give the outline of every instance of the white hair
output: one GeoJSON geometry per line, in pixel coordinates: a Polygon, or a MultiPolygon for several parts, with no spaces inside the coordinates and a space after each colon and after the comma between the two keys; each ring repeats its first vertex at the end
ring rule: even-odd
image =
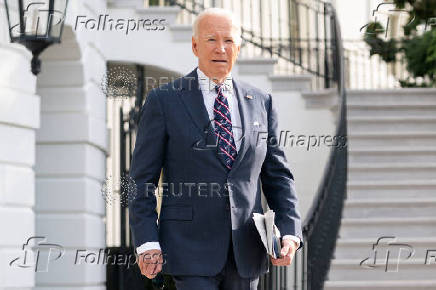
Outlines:
{"type": "Polygon", "coordinates": [[[235,40],[238,45],[240,45],[242,41],[241,34],[242,34],[240,22],[239,21],[234,15],[231,11],[221,8],[207,8],[200,13],[195,20],[193,24],[193,37],[198,38],[199,24],[201,19],[205,17],[206,16],[212,15],[221,16],[227,17],[231,22],[234,30],[236,39],[235,40]]]}

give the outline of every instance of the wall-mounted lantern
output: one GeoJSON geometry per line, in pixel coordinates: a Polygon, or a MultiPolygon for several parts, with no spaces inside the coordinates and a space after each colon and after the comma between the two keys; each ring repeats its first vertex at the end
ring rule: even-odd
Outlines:
{"type": "Polygon", "coordinates": [[[31,51],[33,55],[31,66],[32,73],[36,75],[41,71],[41,62],[38,57],[42,51],[53,43],[60,43],[65,19],[68,0],[4,0],[8,21],[10,38],[11,42],[19,43],[23,45],[31,51]]]}

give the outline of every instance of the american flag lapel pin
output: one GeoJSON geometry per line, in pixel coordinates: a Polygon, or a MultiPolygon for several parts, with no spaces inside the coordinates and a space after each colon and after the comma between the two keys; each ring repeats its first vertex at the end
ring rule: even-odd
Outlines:
{"type": "Polygon", "coordinates": [[[246,95],[245,97],[248,99],[253,99],[253,96],[251,95],[246,95]]]}

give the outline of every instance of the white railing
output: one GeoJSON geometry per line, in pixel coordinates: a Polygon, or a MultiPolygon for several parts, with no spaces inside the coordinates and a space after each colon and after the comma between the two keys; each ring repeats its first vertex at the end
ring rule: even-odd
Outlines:
{"type": "Polygon", "coordinates": [[[344,40],[345,67],[346,87],[352,89],[366,89],[389,88],[401,88],[400,80],[405,80],[411,77],[406,68],[406,62],[402,56],[398,55],[396,61],[391,63],[384,62],[379,55],[374,55],[370,56],[370,48],[364,41],[358,40],[344,40]]]}

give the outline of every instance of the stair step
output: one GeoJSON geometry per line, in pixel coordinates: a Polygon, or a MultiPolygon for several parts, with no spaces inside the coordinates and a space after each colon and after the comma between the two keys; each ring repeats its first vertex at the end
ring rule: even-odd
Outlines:
{"type": "Polygon", "coordinates": [[[393,189],[406,188],[413,189],[419,187],[434,188],[436,185],[436,180],[424,181],[420,180],[408,179],[402,180],[395,180],[397,181],[384,180],[348,181],[347,185],[348,189],[369,188],[375,188],[379,189],[382,188],[393,189]]]}
{"type": "Polygon", "coordinates": [[[274,58],[267,58],[260,57],[256,58],[238,58],[237,62],[236,63],[238,71],[238,74],[259,74],[272,75],[274,71],[274,66],[277,64],[278,60],[274,58]]]}
{"type": "Polygon", "coordinates": [[[368,218],[364,219],[358,218],[345,218],[341,220],[340,237],[343,238],[368,238],[375,239],[386,236],[407,237],[432,237],[436,236],[436,218],[432,217],[422,217],[416,218],[405,217],[401,218],[368,218]]]}
{"type": "Polygon", "coordinates": [[[436,114],[436,101],[433,105],[432,103],[422,104],[414,102],[409,103],[383,104],[378,103],[368,104],[361,104],[357,103],[351,104],[347,104],[347,113],[348,117],[391,117],[421,117],[425,116],[434,117],[436,114]]]}
{"type": "Polygon", "coordinates": [[[349,165],[348,178],[350,181],[355,180],[396,180],[410,178],[417,180],[433,179],[436,180],[436,163],[396,163],[389,162],[385,163],[353,163],[349,165]]]}
{"type": "Polygon", "coordinates": [[[268,78],[271,80],[272,90],[274,92],[287,91],[303,91],[312,89],[312,83],[314,78],[313,75],[307,74],[301,75],[273,75],[268,78]]]}
{"type": "Polygon", "coordinates": [[[416,259],[420,259],[423,261],[428,260],[433,252],[429,252],[436,248],[436,237],[424,239],[420,238],[399,239],[397,238],[393,239],[389,238],[384,239],[377,242],[378,239],[339,239],[336,244],[336,248],[334,256],[337,260],[344,259],[358,259],[362,260],[367,257],[372,250],[374,245],[378,245],[380,247],[383,245],[388,246],[392,246],[392,244],[400,244],[409,245],[413,247],[414,252],[410,258],[416,259]],[[429,254],[429,257],[426,255],[429,254]]]}
{"type": "Polygon", "coordinates": [[[436,217],[436,198],[432,199],[347,199],[345,202],[345,207],[343,213],[343,218],[381,218],[385,217],[390,218],[399,218],[404,217],[406,212],[408,217],[436,217]]]}
{"type": "Polygon", "coordinates": [[[371,281],[395,280],[399,281],[412,279],[419,280],[427,280],[435,277],[436,263],[431,263],[425,264],[423,259],[410,259],[406,260],[405,257],[400,258],[398,269],[396,269],[397,264],[396,259],[389,262],[389,267],[387,272],[386,269],[386,261],[381,261],[372,267],[366,266],[361,266],[360,264],[363,259],[349,260],[332,260],[329,276],[329,280],[338,280],[347,281],[364,280],[371,281]]]}
{"type": "Polygon", "coordinates": [[[436,289],[436,280],[400,280],[402,281],[395,280],[375,281],[371,281],[363,280],[359,279],[354,281],[326,281],[324,285],[324,290],[368,290],[366,289],[375,290],[415,290],[417,289],[432,290],[436,289]]]}
{"type": "Polygon", "coordinates": [[[424,147],[423,148],[417,147],[401,147],[397,148],[365,148],[350,150],[349,153],[349,164],[358,163],[365,163],[392,162],[393,160],[400,163],[415,162],[436,162],[436,147],[432,148],[424,147]]]}
{"type": "Polygon", "coordinates": [[[348,167],[347,196],[344,206],[338,238],[325,289],[378,289],[382,290],[399,289],[436,289],[436,183],[436,89],[395,89],[391,90],[347,90],[347,102],[348,148],[349,152],[348,167]],[[389,268],[386,270],[386,257],[389,257],[389,268]],[[373,264],[376,256],[377,262],[373,264]]]}
{"type": "Polygon", "coordinates": [[[415,147],[429,147],[433,148],[436,143],[436,132],[409,131],[411,132],[365,132],[363,133],[349,132],[348,137],[348,144],[350,150],[358,150],[369,147],[374,148],[382,148],[415,147]]]}
{"type": "MultiPolygon", "coordinates": [[[[182,9],[180,7],[176,6],[155,6],[143,7],[139,6],[136,10],[135,13],[141,16],[146,16],[150,18],[152,16],[153,18],[164,19],[167,26],[175,25],[177,21],[177,17],[180,13],[182,9]]],[[[114,1],[117,2],[124,2],[122,1],[114,1]]],[[[139,3],[140,6],[143,3],[139,3]]]]}
{"type": "Polygon", "coordinates": [[[407,116],[403,117],[393,116],[382,116],[374,118],[375,117],[362,116],[358,116],[360,117],[348,117],[347,121],[354,121],[352,122],[359,121],[365,121],[378,123],[389,122],[408,121],[413,122],[417,122],[429,120],[436,121],[436,117],[434,116],[407,116]]]}
{"type": "Polygon", "coordinates": [[[432,116],[403,116],[399,117],[385,116],[381,117],[366,116],[362,117],[348,117],[348,127],[350,132],[370,132],[368,133],[377,132],[389,132],[396,133],[406,131],[412,131],[418,128],[422,132],[436,132],[436,117],[432,116]]]}
{"type": "Polygon", "coordinates": [[[363,90],[347,90],[347,103],[351,105],[358,104],[379,104],[388,105],[405,104],[414,103],[424,105],[432,105],[436,104],[436,89],[430,88],[431,89],[402,88],[404,89],[363,90]]]}
{"type": "Polygon", "coordinates": [[[436,198],[436,181],[432,180],[419,180],[406,179],[402,180],[359,180],[347,181],[347,195],[349,199],[378,199],[376,198],[387,199],[391,198],[394,199],[417,198],[421,199],[432,198],[436,198]]]}
{"type": "Polygon", "coordinates": [[[329,89],[314,90],[306,90],[301,92],[301,96],[305,99],[306,103],[306,108],[315,109],[329,109],[336,114],[336,110],[338,109],[338,91],[334,87],[329,89]]]}
{"type": "Polygon", "coordinates": [[[192,33],[192,25],[182,24],[174,24],[170,26],[170,29],[172,36],[173,41],[177,43],[191,43],[192,33]]]}

